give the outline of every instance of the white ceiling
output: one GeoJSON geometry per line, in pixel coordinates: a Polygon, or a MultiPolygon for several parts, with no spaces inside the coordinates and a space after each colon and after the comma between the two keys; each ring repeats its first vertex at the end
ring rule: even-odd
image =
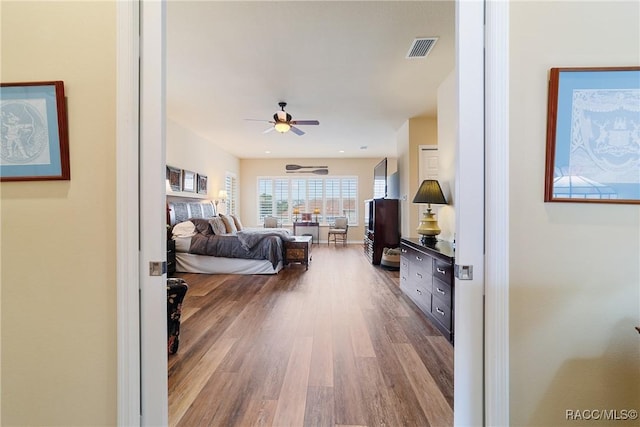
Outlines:
{"type": "Polygon", "coordinates": [[[454,68],[454,1],[319,1],[267,1],[255,2],[233,1],[168,1],[167,19],[167,117],[239,158],[324,157],[396,157],[396,132],[405,121],[414,117],[435,117],[437,87],[454,68]],[[286,111],[296,120],[319,120],[320,126],[298,126],[307,133],[301,137],[291,133],[263,132],[271,125],[267,122],[279,108],[278,101],[287,101],[286,111]],[[427,59],[405,59],[411,44],[416,37],[439,37],[427,59]]]}

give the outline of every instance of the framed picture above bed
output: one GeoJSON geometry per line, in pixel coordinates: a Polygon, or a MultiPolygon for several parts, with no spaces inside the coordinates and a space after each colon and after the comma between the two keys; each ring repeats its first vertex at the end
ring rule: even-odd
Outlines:
{"type": "Polygon", "coordinates": [[[170,190],[177,192],[182,191],[182,170],[171,166],[166,166],[166,178],[169,184],[170,190]]]}
{"type": "Polygon", "coordinates": [[[186,170],[182,170],[182,192],[196,192],[196,176],[195,172],[190,171],[186,170]]]}
{"type": "Polygon", "coordinates": [[[207,193],[207,176],[199,174],[197,174],[197,193],[200,194],[206,195],[207,193]]]}

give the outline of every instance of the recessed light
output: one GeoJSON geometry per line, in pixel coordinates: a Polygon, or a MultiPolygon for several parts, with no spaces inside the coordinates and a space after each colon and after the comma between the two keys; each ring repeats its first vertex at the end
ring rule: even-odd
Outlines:
{"type": "Polygon", "coordinates": [[[339,153],[343,153],[346,151],[343,150],[339,150],[339,153]]]}
{"type": "Polygon", "coordinates": [[[361,151],[362,150],[365,150],[369,147],[365,145],[366,146],[360,146],[361,151]]]}
{"type": "Polygon", "coordinates": [[[265,151],[266,154],[270,154],[271,152],[272,151],[267,151],[269,150],[265,151]]]}

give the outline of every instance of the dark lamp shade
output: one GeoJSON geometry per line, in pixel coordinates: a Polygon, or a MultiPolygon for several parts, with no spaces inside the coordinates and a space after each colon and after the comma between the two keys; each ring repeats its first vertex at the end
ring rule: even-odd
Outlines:
{"type": "Polygon", "coordinates": [[[448,204],[444,196],[438,181],[436,180],[424,180],[420,186],[413,200],[413,203],[441,204],[448,204]]]}

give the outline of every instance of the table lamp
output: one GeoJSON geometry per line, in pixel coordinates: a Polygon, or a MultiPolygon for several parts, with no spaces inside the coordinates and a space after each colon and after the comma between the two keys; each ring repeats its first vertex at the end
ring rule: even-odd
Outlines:
{"type": "Polygon", "coordinates": [[[421,235],[421,243],[425,244],[430,243],[435,243],[437,240],[436,236],[441,232],[434,214],[431,210],[431,204],[448,204],[437,180],[424,180],[420,186],[413,200],[413,203],[428,204],[427,209],[423,216],[417,229],[417,233],[421,235]]]}
{"type": "Polygon", "coordinates": [[[298,216],[300,212],[298,208],[294,208],[292,212],[294,216],[294,221],[297,222],[298,220],[298,216]]]}
{"type": "Polygon", "coordinates": [[[315,221],[317,224],[318,220],[318,216],[320,212],[320,209],[319,208],[315,208],[313,212],[315,215],[315,221]]]}

